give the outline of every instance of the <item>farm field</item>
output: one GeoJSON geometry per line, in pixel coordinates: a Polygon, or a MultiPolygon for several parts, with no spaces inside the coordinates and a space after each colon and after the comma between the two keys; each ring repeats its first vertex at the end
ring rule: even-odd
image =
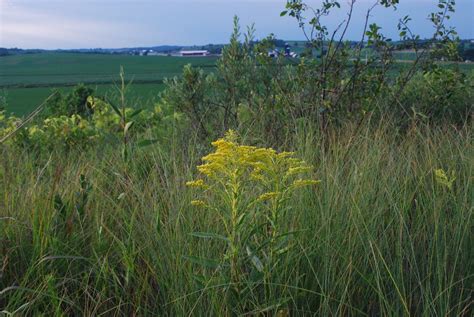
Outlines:
{"type": "Polygon", "coordinates": [[[198,58],[155,56],[137,56],[115,55],[59,53],[43,53],[0,57],[0,94],[6,98],[7,111],[20,116],[26,114],[33,109],[50,94],[53,88],[57,88],[65,92],[69,91],[71,87],[79,83],[89,84],[102,94],[114,92],[114,82],[118,82],[120,67],[123,66],[127,80],[132,81],[129,93],[131,99],[138,97],[149,104],[163,88],[163,79],[180,75],[184,65],[189,64],[206,69],[212,69],[215,65],[216,58],[212,57],[198,58]]]}

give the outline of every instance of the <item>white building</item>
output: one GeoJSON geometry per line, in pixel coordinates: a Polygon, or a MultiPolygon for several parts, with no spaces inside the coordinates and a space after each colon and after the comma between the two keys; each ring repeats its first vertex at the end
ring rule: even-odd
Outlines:
{"type": "Polygon", "coordinates": [[[183,51],[185,50],[181,51],[180,52],[180,56],[209,56],[210,54],[211,53],[207,50],[189,50],[183,51]]]}

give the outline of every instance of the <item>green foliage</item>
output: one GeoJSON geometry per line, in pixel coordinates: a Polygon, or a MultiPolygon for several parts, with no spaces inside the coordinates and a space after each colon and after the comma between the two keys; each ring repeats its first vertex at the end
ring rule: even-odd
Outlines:
{"type": "Polygon", "coordinates": [[[83,84],[78,84],[80,85],[75,86],[73,90],[65,96],[57,90],[54,91],[55,95],[51,101],[47,105],[45,112],[44,117],[57,116],[67,116],[78,115],[82,117],[89,117],[92,115],[92,111],[88,105],[87,100],[88,97],[94,95],[94,91],[92,88],[88,87],[83,84]]]}
{"type": "MultiPolygon", "coordinates": [[[[35,148],[42,151],[63,149],[70,150],[87,148],[108,141],[114,144],[121,144],[124,158],[129,156],[131,142],[142,146],[154,144],[157,137],[163,138],[174,128],[179,126],[179,117],[167,106],[158,104],[152,110],[127,107],[124,101],[123,107],[118,108],[110,101],[106,101],[96,97],[88,96],[84,108],[88,109],[89,115],[84,117],[77,114],[68,115],[46,116],[23,128],[5,142],[11,145],[29,148],[35,148]],[[148,137],[150,133],[155,137],[153,140],[148,137]]],[[[4,112],[0,112],[0,138],[15,130],[22,120],[13,116],[7,116],[4,112]]],[[[53,100],[53,104],[57,106],[57,100],[65,100],[60,94],[59,99],[53,100]]]]}
{"type": "Polygon", "coordinates": [[[193,127],[204,137],[215,135],[230,128],[236,128],[239,124],[238,114],[241,107],[245,104],[252,101],[252,96],[257,88],[252,84],[260,84],[255,76],[257,67],[255,59],[252,55],[252,45],[254,37],[254,28],[248,28],[244,43],[240,42],[241,33],[238,18],[234,17],[234,28],[229,44],[223,48],[222,57],[218,60],[216,73],[206,75],[202,70],[194,69],[189,65],[184,68],[182,77],[167,81],[167,88],[163,95],[163,100],[172,107],[184,113],[190,121],[193,127]]]}
{"type": "MultiPolygon", "coordinates": [[[[45,119],[40,126],[34,125],[27,130],[28,134],[27,139],[28,143],[34,147],[41,147],[43,146],[51,148],[66,146],[67,148],[82,147],[94,143],[95,139],[99,136],[94,126],[87,120],[78,115],[72,115],[71,117],[65,116],[54,117],[45,119]]],[[[22,141],[25,142],[24,138],[22,141]]]]}
{"type": "MultiPolygon", "coordinates": [[[[222,259],[228,241],[222,238],[225,210],[221,208],[219,213],[189,206],[189,201],[198,197],[214,204],[224,200],[219,196],[186,189],[185,181],[199,177],[193,173],[202,156],[212,150],[195,138],[174,134],[161,140],[159,145],[147,147],[135,154],[128,164],[123,164],[120,148],[106,142],[78,151],[56,152],[40,157],[34,152],[6,146],[0,146],[0,298],[2,315],[104,315],[223,316],[241,308],[246,315],[309,315],[430,316],[434,315],[461,316],[471,310],[474,259],[471,232],[473,226],[472,145],[472,125],[456,131],[452,126],[415,126],[408,135],[397,134],[396,126],[385,120],[374,126],[350,124],[321,133],[315,127],[302,125],[286,137],[286,146],[277,150],[296,150],[296,156],[314,164],[320,184],[293,192],[278,220],[282,244],[290,247],[273,258],[279,261],[272,267],[271,282],[262,287],[261,273],[252,275],[268,263],[260,251],[268,251],[268,245],[258,248],[271,227],[262,226],[246,248],[241,249],[244,282],[245,306],[230,305],[224,294],[230,285],[216,283],[220,264],[206,259],[222,259]]],[[[260,215],[266,215],[272,201],[258,202],[260,215]]],[[[246,198],[256,197],[249,185],[246,198]]]]}
{"type": "Polygon", "coordinates": [[[172,107],[178,112],[186,114],[193,129],[198,131],[206,137],[215,122],[213,119],[216,114],[217,109],[210,96],[210,90],[212,86],[216,84],[214,76],[206,76],[202,70],[194,68],[189,64],[183,68],[182,78],[176,78],[165,81],[167,88],[162,95],[163,103],[172,107]]]}
{"type": "Polygon", "coordinates": [[[415,79],[408,84],[401,99],[401,112],[396,115],[396,118],[405,124],[410,120],[415,120],[429,121],[439,123],[443,121],[447,121],[459,125],[463,124],[472,114],[474,107],[474,72],[466,75],[454,69],[437,68],[424,74],[418,75],[415,79]]]}
{"type": "MultiPolygon", "coordinates": [[[[472,87],[459,70],[445,70],[446,74],[433,75],[439,68],[437,60],[457,60],[457,42],[455,30],[445,24],[454,10],[452,2],[442,0],[440,4],[443,10],[433,13],[431,21],[437,31],[427,46],[411,28],[409,15],[404,17],[397,23],[401,38],[414,48],[414,63],[397,64],[394,54],[395,44],[383,34],[380,26],[369,21],[373,6],[367,13],[366,27],[362,33],[362,40],[358,43],[345,42],[344,37],[349,26],[356,2],[349,2],[348,18],[333,35],[322,22],[334,10],[341,9],[338,1],[324,1],[319,9],[311,8],[303,1],[289,1],[283,14],[296,18],[307,39],[309,54],[297,61],[281,57],[273,58],[267,53],[274,48],[274,37],[270,36],[255,45],[253,38],[254,28],[250,26],[242,42],[238,18],[234,18],[234,28],[229,44],[223,50],[216,73],[208,75],[190,67],[185,68],[182,78],[169,81],[164,100],[172,107],[185,114],[195,131],[199,131],[202,137],[213,138],[229,128],[237,129],[258,138],[264,135],[272,144],[294,129],[295,122],[308,121],[315,123],[324,131],[331,124],[340,124],[347,120],[362,120],[369,115],[382,116],[389,113],[399,118],[402,127],[406,126],[406,115],[418,99],[412,92],[414,86],[432,87],[438,91],[413,109],[436,121],[445,120],[457,124],[470,119],[468,112],[471,106],[467,98],[472,92],[472,87]],[[423,85],[429,76],[430,85],[423,85]],[[312,57],[314,52],[318,54],[317,58],[312,57]],[[438,104],[428,106],[432,102],[438,104]],[[418,75],[423,72],[427,75],[418,75]]],[[[380,1],[384,7],[395,7],[399,1],[380,1]]]]}
{"type": "Polygon", "coordinates": [[[95,93],[93,89],[82,84],[81,85],[76,86],[74,90],[65,98],[65,102],[69,115],[76,114],[81,115],[86,117],[91,115],[91,110],[87,104],[87,98],[95,93]]]}

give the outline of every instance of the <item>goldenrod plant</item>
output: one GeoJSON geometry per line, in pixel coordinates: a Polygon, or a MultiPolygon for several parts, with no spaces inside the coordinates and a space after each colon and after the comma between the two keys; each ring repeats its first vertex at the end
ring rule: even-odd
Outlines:
{"type": "Polygon", "coordinates": [[[265,286],[275,282],[272,275],[273,270],[279,263],[279,257],[292,247],[289,237],[293,232],[284,231],[280,220],[292,205],[288,202],[301,187],[310,187],[320,182],[310,177],[313,167],[290,152],[278,152],[270,148],[261,148],[239,144],[237,134],[229,129],[225,137],[212,143],[216,150],[202,158],[203,164],[197,167],[202,177],[186,183],[191,187],[200,189],[195,200],[190,201],[192,205],[206,210],[216,215],[221,226],[215,228],[216,232],[193,232],[194,237],[217,239],[225,241],[225,247],[219,259],[201,259],[194,257],[189,259],[207,267],[210,262],[215,267],[219,283],[224,283],[226,289],[231,292],[230,301],[237,303],[236,309],[245,309],[246,301],[251,297],[255,301],[255,296],[270,300],[273,296],[265,286]],[[259,291],[256,287],[262,285],[263,289],[259,291]]]}

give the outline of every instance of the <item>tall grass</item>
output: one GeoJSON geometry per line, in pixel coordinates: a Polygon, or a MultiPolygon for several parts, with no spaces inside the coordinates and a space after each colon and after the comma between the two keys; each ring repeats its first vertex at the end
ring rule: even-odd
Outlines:
{"type": "MultiPolygon", "coordinates": [[[[294,245],[272,273],[280,281],[266,286],[271,289],[272,298],[255,299],[253,307],[247,307],[247,314],[312,315],[368,315],[467,316],[473,313],[474,258],[473,219],[473,165],[472,127],[456,130],[450,127],[416,127],[401,136],[385,121],[378,125],[346,126],[321,135],[308,127],[299,127],[281,150],[295,150],[299,156],[316,167],[315,176],[322,181],[320,185],[303,190],[293,198],[284,222],[288,230],[295,231],[294,245]],[[435,180],[434,170],[439,168],[456,177],[452,190],[435,180]]],[[[184,183],[194,178],[201,157],[210,151],[210,145],[171,135],[168,140],[136,152],[128,163],[123,162],[120,151],[108,146],[67,153],[34,153],[6,147],[0,150],[0,311],[7,315],[229,315],[232,309],[224,299],[224,285],[196,278],[197,275],[211,276],[212,272],[189,261],[186,256],[216,257],[223,253],[222,245],[215,241],[195,238],[188,233],[198,231],[219,231],[215,214],[191,206],[192,192],[184,183]]]]}

